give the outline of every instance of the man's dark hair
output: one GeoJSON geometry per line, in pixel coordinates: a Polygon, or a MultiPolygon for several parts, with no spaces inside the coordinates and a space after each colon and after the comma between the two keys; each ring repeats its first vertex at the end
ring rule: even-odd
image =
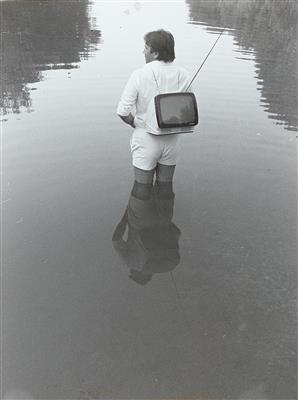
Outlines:
{"type": "Polygon", "coordinates": [[[174,48],[175,44],[173,35],[169,32],[161,29],[156,31],[148,32],[144,37],[145,43],[150,47],[153,52],[158,52],[157,60],[167,62],[172,62],[175,58],[175,53],[174,48]]]}

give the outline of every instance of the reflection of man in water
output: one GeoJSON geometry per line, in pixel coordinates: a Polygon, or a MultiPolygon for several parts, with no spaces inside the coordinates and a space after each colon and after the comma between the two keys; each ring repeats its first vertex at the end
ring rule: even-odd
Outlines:
{"type": "Polygon", "coordinates": [[[168,272],[174,269],[180,263],[179,246],[178,242],[181,233],[175,224],[171,221],[173,216],[174,196],[171,184],[157,181],[154,186],[150,198],[146,198],[148,191],[146,185],[135,182],[131,194],[127,208],[123,217],[117,226],[113,235],[113,244],[115,249],[130,271],[129,277],[138,283],[143,285],[147,283],[151,280],[154,273],[168,272]],[[127,226],[128,230],[126,240],[123,239],[127,226]]]}
{"type": "Polygon", "coordinates": [[[179,135],[166,135],[158,136],[147,133],[145,129],[146,114],[151,100],[159,93],[183,91],[187,88],[189,81],[189,73],[184,69],[175,65],[174,39],[171,33],[163,30],[158,30],[146,34],[144,38],[145,42],[144,53],[146,64],[144,67],[133,72],[126,85],[121,97],[118,107],[117,112],[123,121],[135,128],[131,138],[131,149],[135,176],[135,180],[145,184],[152,183],[155,172],[159,180],[172,181],[178,154],[178,143],[179,135]],[[132,113],[136,110],[135,117],[132,113]]]}

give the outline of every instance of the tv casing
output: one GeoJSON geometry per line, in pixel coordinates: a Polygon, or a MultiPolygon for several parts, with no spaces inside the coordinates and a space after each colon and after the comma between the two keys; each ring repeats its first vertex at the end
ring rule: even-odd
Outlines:
{"type": "Polygon", "coordinates": [[[190,92],[176,92],[174,93],[168,93],[160,94],[154,97],[155,110],[158,127],[161,129],[188,128],[195,127],[198,123],[198,109],[196,99],[194,93],[190,92]],[[191,111],[193,114],[193,120],[189,121],[173,122],[169,123],[164,120],[162,113],[162,108],[161,103],[164,98],[172,99],[171,97],[176,99],[180,97],[189,97],[193,108],[191,111]]]}

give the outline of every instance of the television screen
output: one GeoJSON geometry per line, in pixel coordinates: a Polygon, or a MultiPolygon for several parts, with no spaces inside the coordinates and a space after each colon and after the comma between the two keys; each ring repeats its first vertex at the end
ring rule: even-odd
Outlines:
{"type": "Polygon", "coordinates": [[[198,124],[198,113],[196,101],[194,94],[189,92],[181,93],[171,93],[161,94],[155,97],[155,105],[157,120],[159,128],[168,128],[193,126],[198,124]]]}

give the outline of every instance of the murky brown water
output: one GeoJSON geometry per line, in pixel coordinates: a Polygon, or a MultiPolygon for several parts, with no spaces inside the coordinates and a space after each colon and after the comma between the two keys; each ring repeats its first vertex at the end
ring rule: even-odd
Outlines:
{"type": "Polygon", "coordinates": [[[129,399],[193,398],[204,399],[293,399],[297,397],[296,295],[297,289],[296,258],[296,158],[297,112],[297,9],[294,2],[240,1],[132,2],[44,1],[2,1],[2,92],[0,101],[2,126],[2,333],[2,394],[5,399],[129,399]],[[199,133],[184,137],[174,183],[175,198],[156,202],[150,206],[130,201],[129,206],[138,216],[130,233],[132,239],[142,234],[152,257],[145,270],[152,278],[142,286],[130,279],[127,265],[145,256],[132,250],[129,262],[112,245],[112,235],[128,204],[133,180],[129,150],[130,128],[122,124],[115,111],[123,87],[131,71],[143,64],[143,36],[147,31],[162,27],[172,31],[176,39],[177,62],[194,73],[225,25],[226,30],[196,80],[200,113],[199,133]],[[144,238],[141,228],[149,223],[152,234],[144,238]]]}

